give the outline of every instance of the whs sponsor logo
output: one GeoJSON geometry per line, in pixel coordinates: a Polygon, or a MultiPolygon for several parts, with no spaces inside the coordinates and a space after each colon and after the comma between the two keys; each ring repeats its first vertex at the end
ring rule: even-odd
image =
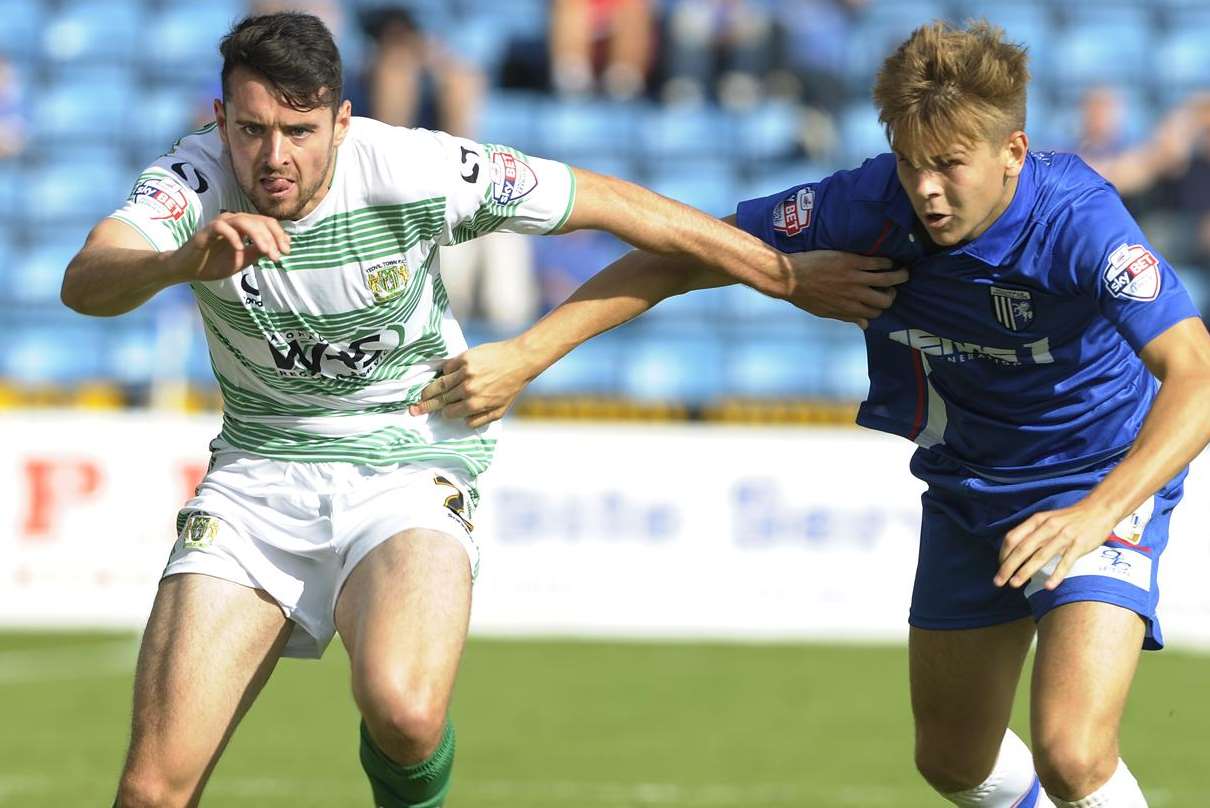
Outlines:
{"type": "Polygon", "coordinates": [[[266,340],[272,360],[279,376],[285,378],[309,378],[318,376],[332,378],[365,377],[375,369],[389,353],[404,344],[402,327],[393,327],[385,331],[365,336],[346,343],[330,342],[311,332],[291,331],[267,335],[266,340]]]}

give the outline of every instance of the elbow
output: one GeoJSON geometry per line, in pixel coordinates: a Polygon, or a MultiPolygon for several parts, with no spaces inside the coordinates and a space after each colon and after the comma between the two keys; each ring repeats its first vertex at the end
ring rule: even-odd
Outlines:
{"type": "Polygon", "coordinates": [[[82,314],[88,314],[83,298],[74,279],[72,271],[72,265],[69,264],[64,276],[60,291],[60,301],[68,308],[82,314]]]}

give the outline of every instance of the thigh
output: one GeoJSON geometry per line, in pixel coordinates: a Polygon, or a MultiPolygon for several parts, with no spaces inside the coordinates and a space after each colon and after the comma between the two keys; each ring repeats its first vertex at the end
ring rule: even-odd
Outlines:
{"type": "Polygon", "coordinates": [[[142,640],[136,672],[131,746],[127,762],[127,776],[154,777],[176,790],[198,791],[234,729],[272,672],[291,629],[279,606],[263,592],[201,574],[172,575],[162,581],[142,640]]]}
{"type": "Polygon", "coordinates": [[[1116,761],[1118,727],[1137,666],[1145,632],[1145,620],[1132,610],[1110,603],[1086,601],[1063,605],[1047,613],[1038,624],[1038,644],[1032,683],[1031,719],[1035,744],[1042,751],[1060,746],[1078,748],[1098,757],[1111,756],[1116,761]]]}
{"type": "Polygon", "coordinates": [[[431,529],[410,529],[397,534],[364,555],[348,576],[336,602],[334,622],[350,657],[354,694],[364,712],[366,703],[374,700],[377,693],[419,693],[442,714],[448,705],[469,622],[472,578],[466,550],[456,536],[431,529]]]}
{"type": "Polygon", "coordinates": [[[958,790],[978,783],[991,771],[1009,720],[1017,683],[1035,630],[1031,617],[1000,625],[975,629],[941,631],[912,628],[909,638],[909,663],[912,707],[916,725],[917,755],[921,768],[953,781],[949,790],[958,790]]]}

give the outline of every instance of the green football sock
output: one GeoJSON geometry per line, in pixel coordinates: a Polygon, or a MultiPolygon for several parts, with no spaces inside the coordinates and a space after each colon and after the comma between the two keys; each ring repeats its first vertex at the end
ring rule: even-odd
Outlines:
{"type": "Polygon", "coordinates": [[[373,742],[363,721],[360,727],[360,760],[369,779],[377,808],[441,808],[451,785],[451,777],[455,748],[455,735],[452,723],[447,721],[441,741],[431,757],[415,765],[406,766],[394,762],[373,742]]]}

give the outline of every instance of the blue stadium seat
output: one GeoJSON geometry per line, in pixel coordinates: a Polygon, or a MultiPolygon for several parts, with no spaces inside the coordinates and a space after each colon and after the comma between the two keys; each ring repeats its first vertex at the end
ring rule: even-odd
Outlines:
{"type": "Polygon", "coordinates": [[[579,346],[534,380],[528,389],[531,394],[553,396],[578,395],[607,395],[616,393],[620,368],[626,360],[627,350],[626,339],[618,332],[609,332],[579,346]]]}
{"type": "Polygon", "coordinates": [[[178,139],[196,128],[197,118],[207,107],[205,98],[194,90],[168,85],[142,91],[137,105],[128,119],[128,130],[130,138],[144,165],[149,163],[156,157],[167,152],[178,139]]]}
{"type": "Polygon", "coordinates": [[[57,305],[64,272],[70,260],[83,244],[83,238],[78,241],[65,239],[60,243],[51,242],[39,244],[12,255],[13,261],[4,272],[0,272],[0,298],[25,305],[36,304],[48,304],[57,305]]]}
{"type": "Polygon", "coordinates": [[[149,321],[141,321],[121,317],[112,324],[103,358],[102,369],[105,377],[126,384],[146,383],[152,380],[162,363],[159,355],[154,325],[149,321]]]}
{"type": "Polygon", "coordinates": [[[644,157],[655,160],[715,157],[731,151],[734,138],[731,118],[720,109],[711,105],[695,106],[676,105],[672,106],[654,106],[647,108],[640,121],[638,142],[644,157]]]}
{"type": "Polygon", "coordinates": [[[1210,36],[1210,19],[1205,26],[1177,29],[1168,34],[1155,45],[1154,64],[1164,66],[1162,71],[1155,71],[1152,75],[1156,85],[1167,91],[1189,92],[1198,89],[1203,89],[1210,85],[1210,48],[1207,43],[1210,36]]]}
{"type": "Polygon", "coordinates": [[[875,73],[885,58],[916,28],[946,14],[945,4],[939,0],[903,0],[899,2],[874,2],[864,6],[857,13],[851,38],[846,52],[847,62],[845,69],[850,89],[856,94],[867,96],[875,73]]]}
{"type": "MultiPolygon", "coordinates": [[[[28,186],[28,206],[22,214],[34,225],[47,225],[84,222],[89,225],[119,207],[130,191],[133,178],[128,174],[124,160],[76,159],[70,155],[61,161],[49,163],[31,176],[28,186]]],[[[105,154],[104,150],[90,150],[86,155],[105,154]]]]}
{"type": "Polygon", "coordinates": [[[221,60],[216,44],[244,12],[224,3],[194,3],[169,6],[152,15],[147,22],[145,42],[140,50],[141,66],[147,74],[162,79],[170,79],[196,89],[216,83],[221,70],[221,60]]]}
{"type": "Polygon", "coordinates": [[[494,90],[488,96],[479,120],[479,139],[485,142],[509,145],[528,153],[541,154],[541,143],[538,137],[537,111],[542,103],[541,97],[534,94],[494,90]]]}
{"type": "Polygon", "coordinates": [[[720,289],[718,307],[720,325],[738,331],[752,333],[760,331],[784,334],[803,334],[809,331],[818,320],[787,303],[762,294],[746,286],[737,284],[720,289]]]}
{"type": "Polygon", "coordinates": [[[1050,44],[1052,34],[1056,26],[1055,13],[1057,9],[1055,5],[1044,0],[1019,0],[1009,3],[998,0],[966,0],[958,6],[957,20],[963,21],[970,19],[984,19],[1003,28],[1009,41],[1022,43],[1028,47],[1030,72],[1037,77],[1050,71],[1050,44]]]}
{"type": "Polygon", "coordinates": [[[869,388],[868,366],[864,339],[860,331],[853,325],[830,321],[835,327],[833,336],[822,344],[821,361],[823,368],[821,383],[821,392],[831,398],[848,401],[861,401],[867,396],[869,388]]]}
{"type": "MultiPolygon", "coordinates": [[[[743,161],[761,161],[785,159],[799,151],[802,124],[800,111],[795,105],[776,101],[769,101],[752,110],[736,114],[734,143],[736,155],[743,161]]],[[[714,137],[724,137],[726,133],[719,133],[714,137]]]]}
{"type": "Polygon", "coordinates": [[[30,324],[15,328],[6,337],[6,349],[0,356],[0,376],[36,383],[62,383],[98,378],[102,375],[102,354],[98,344],[103,340],[104,322],[68,312],[59,322],[30,324]]]}
{"type": "Polygon", "coordinates": [[[824,395],[823,377],[825,369],[818,347],[809,340],[759,336],[739,339],[726,353],[726,391],[728,395],[761,398],[806,398],[824,395]]]}
{"type": "MultiPolygon", "coordinates": [[[[1086,85],[1109,82],[1129,84],[1146,78],[1147,66],[1155,64],[1152,46],[1153,37],[1149,28],[1130,16],[1121,17],[1113,16],[1103,18],[1097,17],[1072,21],[1064,31],[1056,33],[1051,47],[1052,62],[1065,84],[1086,85]]],[[[1098,15],[1103,9],[1097,8],[1098,15]]]]}
{"type": "Polygon", "coordinates": [[[847,105],[840,113],[838,122],[840,135],[840,146],[845,156],[845,165],[858,166],[865,158],[888,152],[890,148],[876,109],[869,100],[861,100],[847,105]]]}
{"type": "Polygon", "coordinates": [[[649,187],[659,193],[698,208],[715,216],[723,216],[734,212],[736,200],[736,180],[731,166],[727,161],[707,160],[696,160],[682,163],[663,163],[654,167],[648,177],[649,187]]]}
{"type": "Polygon", "coordinates": [[[40,91],[30,94],[33,105],[31,126],[34,144],[54,147],[69,143],[117,142],[128,133],[124,127],[129,110],[137,101],[137,95],[128,71],[111,68],[64,73],[40,91]]]}
{"type": "Polygon", "coordinates": [[[59,11],[48,18],[42,32],[42,45],[45,56],[53,62],[68,63],[106,61],[124,63],[145,44],[142,27],[145,14],[144,4],[139,0],[75,0],[65,4],[59,11]]]}
{"type": "Polygon", "coordinates": [[[0,54],[4,54],[11,59],[26,61],[40,54],[41,34],[44,29],[47,10],[46,4],[29,0],[0,0],[0,17],[4,22],[0,27],[0,54]]]}
{"type": "Polygon", "coordinates": [[[722,338],[718,336],[678,337],[661,335],[646,339],[634,339],[630,344],[620,375],[620,392],[641,401],[681,401],[693,404],[701,404],[719,397],[724,390],[723,349],[722,338]]]}
{"type": "Polygon", "coordinates": [[[534,111],[538,128],[537,139],[542,145],[540,154],[572,160],[583,154],[602,153],[615,155],[632,153],[636,139],[638,109],[637,105],[594,101],[551,103],[534,111]]]}

